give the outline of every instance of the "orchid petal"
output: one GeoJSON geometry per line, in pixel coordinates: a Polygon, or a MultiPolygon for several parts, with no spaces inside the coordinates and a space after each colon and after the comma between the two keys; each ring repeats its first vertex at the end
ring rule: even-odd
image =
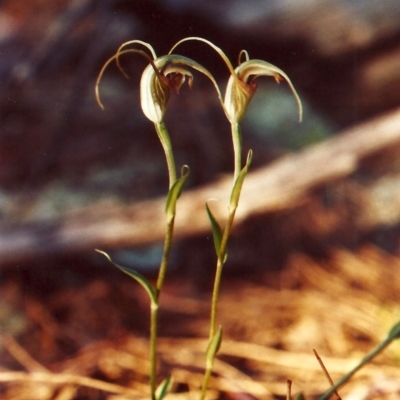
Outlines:
{"type": "Polygon", "coordinates": [[[219,54],[227,66],[231,74],[228,82],[225,96],[225,100],[221,103],[226,114],[230,122],[239,122],[243,117],[249,103],[254,95],[256,88],[253,79],[259,76],[273,76],[278,83],[282,76],[287,82],[296,100],[299,111],[299,121],[302,121],[302,106],[301,101],[294,87],[289,78],[283,71],[271,64],[262,60],[250,60],[247,50],[242,50],[239,54],[239,65],[235,70],[229,59],[221,49],[209,40],[199,37],[187,37],[179,41],[173,46],[168,54],[172,54],[176,47],[187,41],[199,41],[207,44],[219,54]]]}

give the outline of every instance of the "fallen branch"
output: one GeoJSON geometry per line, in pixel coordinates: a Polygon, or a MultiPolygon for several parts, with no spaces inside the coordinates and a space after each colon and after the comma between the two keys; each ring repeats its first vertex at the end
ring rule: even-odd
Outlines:
{"type": "MultiPolygon", "coordinates": [[[[354,172],[363,158],[392,147],[400,141],[400,109],[345,131],[331,139],[319,144],[311,146],[298,153],[288,155],[264,167],[249,174],[245,182],[236,219],[237,224],[252,215],[273,212],[297,205],[310,189],[354,172]]],[[[124,246],[146,245],[161,240],[164,236],[165,222],[163,198],[124,206],[116,204],[105,207],[100,202],[72,215],[62,216],[54,220],[40,220],[25,224],[15,224],[11,226],[6,220],[0,224],[0,266],[21,263],[37,257],[91,251],[95,248],[109,249],[124,246]]],[[[231,184],[231,176],[204,187],[183,193],[178,203],[178,211],[176,221],[176,237],[182,237],[208,231],[210,227],[205,210],[205,203],[208,202],[217,218],[225,219],[227,202],[231,184]]]]}

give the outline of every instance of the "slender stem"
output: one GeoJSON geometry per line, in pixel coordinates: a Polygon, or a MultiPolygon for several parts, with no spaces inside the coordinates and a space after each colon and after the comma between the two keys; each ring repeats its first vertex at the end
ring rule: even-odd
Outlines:
{"type": "MultiPolygon", "coordinates": [[[[177,179],[175,162],[170,139],[167,129],[163,121],[155,125],[156,130],[163,147],[166,159],[169,175],[169,187],[170,189],[177,179]]],[[[162,260],[160,266],[156,288],[157,294],[157,302],[158,300],[158,296],[163,284],[165,277],[168,264],[172,241],[173,236],[174,222],[174,218],[172,218],[167,224],[166,234],[164,244],[163,255],[162,260]]]]}
{"type": "Polygon", "coordinates": [[[155,395],[156,390],[157,360],[157,331],[158,309],[158,303],[152,301],[151,306],[151,310],[150,333],[150,384],[151,396],[152,400],[155,400],[156,396],[155,395]]]}
{"type": "Polygon", "coordinates": [[[209,365],[211,366],[207,366],[203,380],[203,382],[200,395],[200,400],[204,400],[205,398],[209,380],[210,379],[213,367],[213,365],[209,365]]]}
{"type": "MultiPolygon", "coordinates": [[[[218,257],[213,289],[211,307],[210,329],[209,338],[209,344],[216,333],[217,327],[217,313],[218,301],[220,286],[222,275],[223,266],[225,262],[225,257],[229,235],[233,224],[236,208],[231,210],[230,211],[228,221],[224,231],[223,236],[221,243],[220,253],[222,257],[218,257]]],[[[213,369],[214,359],[212,360],[207,360],[206,370],[205,372],[200,398],[200,400],[205,400],[206,391],[211,374],[213,369]]]]}
{"type": "Polygon", "coordinates": [[[237,123],[232,123],[231,126],[232,139],[233,143],[234,153],[234,184],[241,170],[242,165],[241,164],[242,141],[241,138],[240,125],[237,123]]]}
{"type": "MultiPolygon", "coordinates": [[[[213,290],[211,310],[210,333],[210,341],[216,332],[217,310],[217,306],[220,286],[224,260],[218,259],[217,264],[213,290]]],[[[232,192],[241,169],[241,159],[242,145],[240,129],[240,125],[234,122],[231,126],[232,139],[234,152],[234,178],[232,192]]],[[[228,220],[226,224],[221,242],[220,253],[224,259],[225,257],[229,236],[231,231],[234,219],[236,208],[230,209],[229,212],[228,220]]]]}
{"type": "MultiPolygon", "coordinates": [[[[158,326],[159,295],[164,282],[168,265],[172,242],[174,225],[174,217],[167,222],[162,259],[160,265],[156,287],[156,295],[151,304],[150,337],[150,380],[151,396],[152,400],[155,400],[157,367],[157,348],[158,326]]],[[[177,179],[176,174],[176,168],[171,143],[167,129],[163,121],[160,123],[155,125],[156,131],[163,147],[167,164],[169,176],[169,187],[170,189],[177,179]]]]}
{"type": "Polygon", "coordinates": [[[157,349],[158,323],[159,296],[166,274],[171,247],[173,234],[174,221],[174,217],[167,226],[167,230],[165,238],[163,254],[158,275],[156,286],[156,292],[155,301],[152,301],[151,306],[150,335],[150,384],[152,400],[155,400],[156,383],[157,349]]]}
{"type": "Polygon", "coordinates": [[[218,300],[221,281],[222,275],[223,266],[225,262],[225,255],[227,251],[227,246],[229,237],[233,223],[236,210],[236,208],[231,210],[228,219],[223,235],[221,243],[220,253],[223,259],[222,260],[218,257],[214,282],[211,306],[210,332],[209,340],[211,340],[216,332],[217,318],[217,314],[218,300]]]}
{"type": "Polygon", "coordinates": [[[174,218],[172,218],[170,222],[167,224],[167,228],[166,233],[164,244],[163,254],[161,262],[156,286],[157,300],[158,302],[158,297],[164,282],[165,277],[168,265],[169,257],[171,249],[173,236],[174,222],[174,218]]]}
{"type": "MultiPolygon", "coordinates": [[[[226,260],[227,249],[228,241],[233,224],[236,210],[237,207],[230,207],[228,219],[223,234],[219,251],[220,257],[218,257],[215,276],[212,296],[211,309],[210,325],[209,344],[216,333],[217,327],[217,316],[218,300],[221,282],[223,267],[226,260]]],[[[241,170],[242,165],[241,154],[242,148],[240,128],[238,122],[231,125],[232,138],[234,153],[234,177],[232,191],[234,190],[236,181],[241,170]]],[[[206,391],[213,367],[214,359],[210,360],[207,360],[207,364],[200,396],[200,400],[205,400],[206,391]]]]}
{"type": "Polygon", "coordinates": [[[382,342],[366,356],[362,359],[358,365],[345,375],[333,386],[321,396],[319,400],[328,400],[333,393],[340,387],[345,383],[360,369],[386,348],[393,340],[393,337],[388,337],[382,342]]]}
{"type": "Polygon", "coordinates": [[[154,125],[157,132],[159,138],[163,147],[167,163],[169,175],[169,188],[171,188],[177,178],[176,171],[175,163],[170,138],[166,127],[164,122],[162,122],[154,125]]]}

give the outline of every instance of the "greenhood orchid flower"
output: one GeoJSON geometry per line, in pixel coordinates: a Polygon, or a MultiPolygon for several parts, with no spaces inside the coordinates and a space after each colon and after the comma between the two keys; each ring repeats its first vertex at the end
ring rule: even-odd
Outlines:
{"type": "Polygon", "coordinates": [[[246,51],[240,53],[239,60],[244,55],[246,60],[239,64],[229,78],[225,94],[224,103],[228,117],[231,123],[239,123],[244,116],[248,106],[254,95],[257,89],[255,79],[260,76],[273,76],[278,84],[284,78],[288,84],[297,102],[299,113],[299,120],[302,121],[302,106],[301,101],[295,89],[288,76],[279,68],[265,61],[256,59],[250,59],[246,51]]]}
{"type": "Polygon", "coordinates": [[[127,53],[134,53],[139,54],[146,58],[149,63],[142,74],[140,85],[140,90],[141,108],[146,117],[157,125],[163,121],[170,95],[174,91],[178,93],[187,78],[190,89],[193,85],[193,76],[190,69],[196,70],[207,76],[213,84],[216,90],[221,103],[223,102],[221,94],[215,79],[209,71],[197,62],[189,58],[174,54],[157,57],[155,52],[151,45],[145,42],[138,40],[132,40],[121,45],[114,56],[107,61],[100,72],[96,85],[96,98],[101,108],[104,108],[100,100],[99,91],[99,84],[105,70],[111,62],[115,60],[122,73],[127,77],[120,64],[120,56],[127,53]],[[151,53],[151,58],[146,52],[136,49],[123,49],[132,44],[140,44],[147,48],[151,53]]]}
{"type": "Polygon", "coordinates": [[[190,69],[196,70],[204,74],[210,79],[216,90],[221,104],[224,107],[221,93],[217,84],[211,73],[205,68],[194,60],[180,55],[169,53],[158,58],[153,48],[149,43],[138,40],[132,40],[122,44],[117,51],[103,66],[100,72],[96,83],[95,92],[97,101],[100,107],[104,109],[100,99],[99,90],[99,84],[104,73],[109,64],[114,61],[125,77],[128,77],[121,66],[120,61],[121,56],[129,53],[138,54],[144,57],[149,63],[142,74],[140,84],[140,99],[142,111],[147,118],[155,124],[155,128],[159,137],[165,153],[168,165],[170,188],[176,180],[176,169],[173,157],[171,142],[164,122],[164,118],[171,93],[175,91],[178,93],[181,87],[187,79],[190,88],[193,84],[193,76],[190,69]],[[126,48],[130,45],[140,45],[146,48],[150,54],[140,49],[126,48]]]}
{"type": "Polygon", "coordinates": [[[284,78],[288,84],[297,102],[299,115],[299,121],[301,121],[303,112],[301,100],[289,78],[281,69],[265,61],[256,59],[249,59],[248,53],[242,49],[239,55],[239,65],[235,70],[225,56],[224,60],[231,72],[226,88],[224,100],[225,112],[231,124],[232,137],[234,149],[235,165],[234,181],[238,178],[242,166],[241,155],[241,139],[240,124],[253,97],[257,89],[255,79],[260,76],[273,76],[278,84],[284,78]],[[241,61],[244,56],[245,60],[241,61]]]}
{"type": "Polygon", "coordinates": [[[143,72],[140,85],[140,89],[141,107],[146,117],[154,123],[160,123],[164,118],[170,94],[174,91],[178,94],[187,77],[189,87],[192,88],[193,84],[193,75],[186,66],[190,65],[198,70],[202,68],[199,64],[187,58],[174,55],[160,57],[149,64],[143,72]]]}
{"type": "Polygon", "coordinates": [[[260,76],[273,76],[278,83],[284,78],[288,84],[297,102],[299,113],[299,120],[302,121],[302,106],[300,98],[289,78],[281,69],[265,61],[256,59],[249,59],[248,53],[244,50],[239,53],[239,65],[235,70],[226,55],[220,48],[209,41],[200,37],[188,37],[177,42],[171,50],[170,53],[179,45],[184,42],[193,40],[204,42],[214,49],[221,57],[227,66],[231,74],[227,84],[224,100],[224,110],[230,123],[240,123],[245,114],[247,108],[257,89],[255,79],[260,76]],[[244,56],[245,60],[241,61],[244,56]]]}
{"type": "Polygon", "coordinates": [[[235,70],[229,59],[223,51],[217,46],[208,40],[200,37],[187,37],[177,42],[170,51],[170,55],[175,50],[177,46],[187,41],[198,41],[206,43],[216,51],[221,57],[227,66],[230,72],[230,76],[227,85],[224,100],[223,108],[227,117],[231,124],[232,136],[234,151],[235,163],[234,182],[238,177],[242,167],[241,160],[241,144],[240,123],[244,116],[248,106],[254,95],[257,88],[255,79],[260,76],[273,76],[278,83],[282,78],[286,80],[293,93],[297,103],[299,112],[299,120],[302,121],[302,106],[300,98],[289,78],[281,69],[265,61],[256,59],[250,60],[247,51],[241,51],[239,55],[239,65],[235,70]]]}

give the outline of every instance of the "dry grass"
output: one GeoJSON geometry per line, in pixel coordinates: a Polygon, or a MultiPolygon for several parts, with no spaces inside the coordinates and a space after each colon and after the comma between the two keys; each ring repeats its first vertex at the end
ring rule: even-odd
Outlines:
{"type": "MultiPolygon", "coordinates": [[[[277,399],[285,397],[287,379],[293,380],[293,392],[302,391],[311,399],[318,397],[329,385],[312,351],[317,349],[334,381],[349,370],[362,356],[379,342],[398,318],[400,298],[400,276],[394,272],[400,267],[400,260],[370,245],[354,253],[339,249],[332,250],[330,257],[322,263],[301,254],[293,254],[284,270],[279,273],[280,290],[269,288],[265,285],[229,279],[224,283],[220,306],[221,322],[224,328],[224,338],[210,386],[209,398],[250,398],[277,399]]],[[[2,399],[53,399],[103,399],[112,400],[148,398],[148,354],[146,303],[139,291],[132,292],[133,282],[126,280],[114,283],[98,279],[76,288],[64,288],[42,298],[28,294],[22,295],[20,288],[14,280],[5,280],[2,290],[8,300],[27,316],[26,326],[15,339],[9,336],[3,340],[2,365],[0,376],[2,399]],[[131,331],[122,321],[133,318],[131,331]]],[[[179,281],[175,280],[167,289],[161,301],[165,311],[161,316],[162,336],[159,347],[161,374],[172,373],[175,381],[175,393],[169,398],[196,398],[202,377],[207,334],[208,298],[205,294],[191,299],[179,281]]],[[[400,348],[394,343],[389,349],[354,378],[340,393],[344,399],[392,399],[400,396],[399,364],[400,348]]]]}

